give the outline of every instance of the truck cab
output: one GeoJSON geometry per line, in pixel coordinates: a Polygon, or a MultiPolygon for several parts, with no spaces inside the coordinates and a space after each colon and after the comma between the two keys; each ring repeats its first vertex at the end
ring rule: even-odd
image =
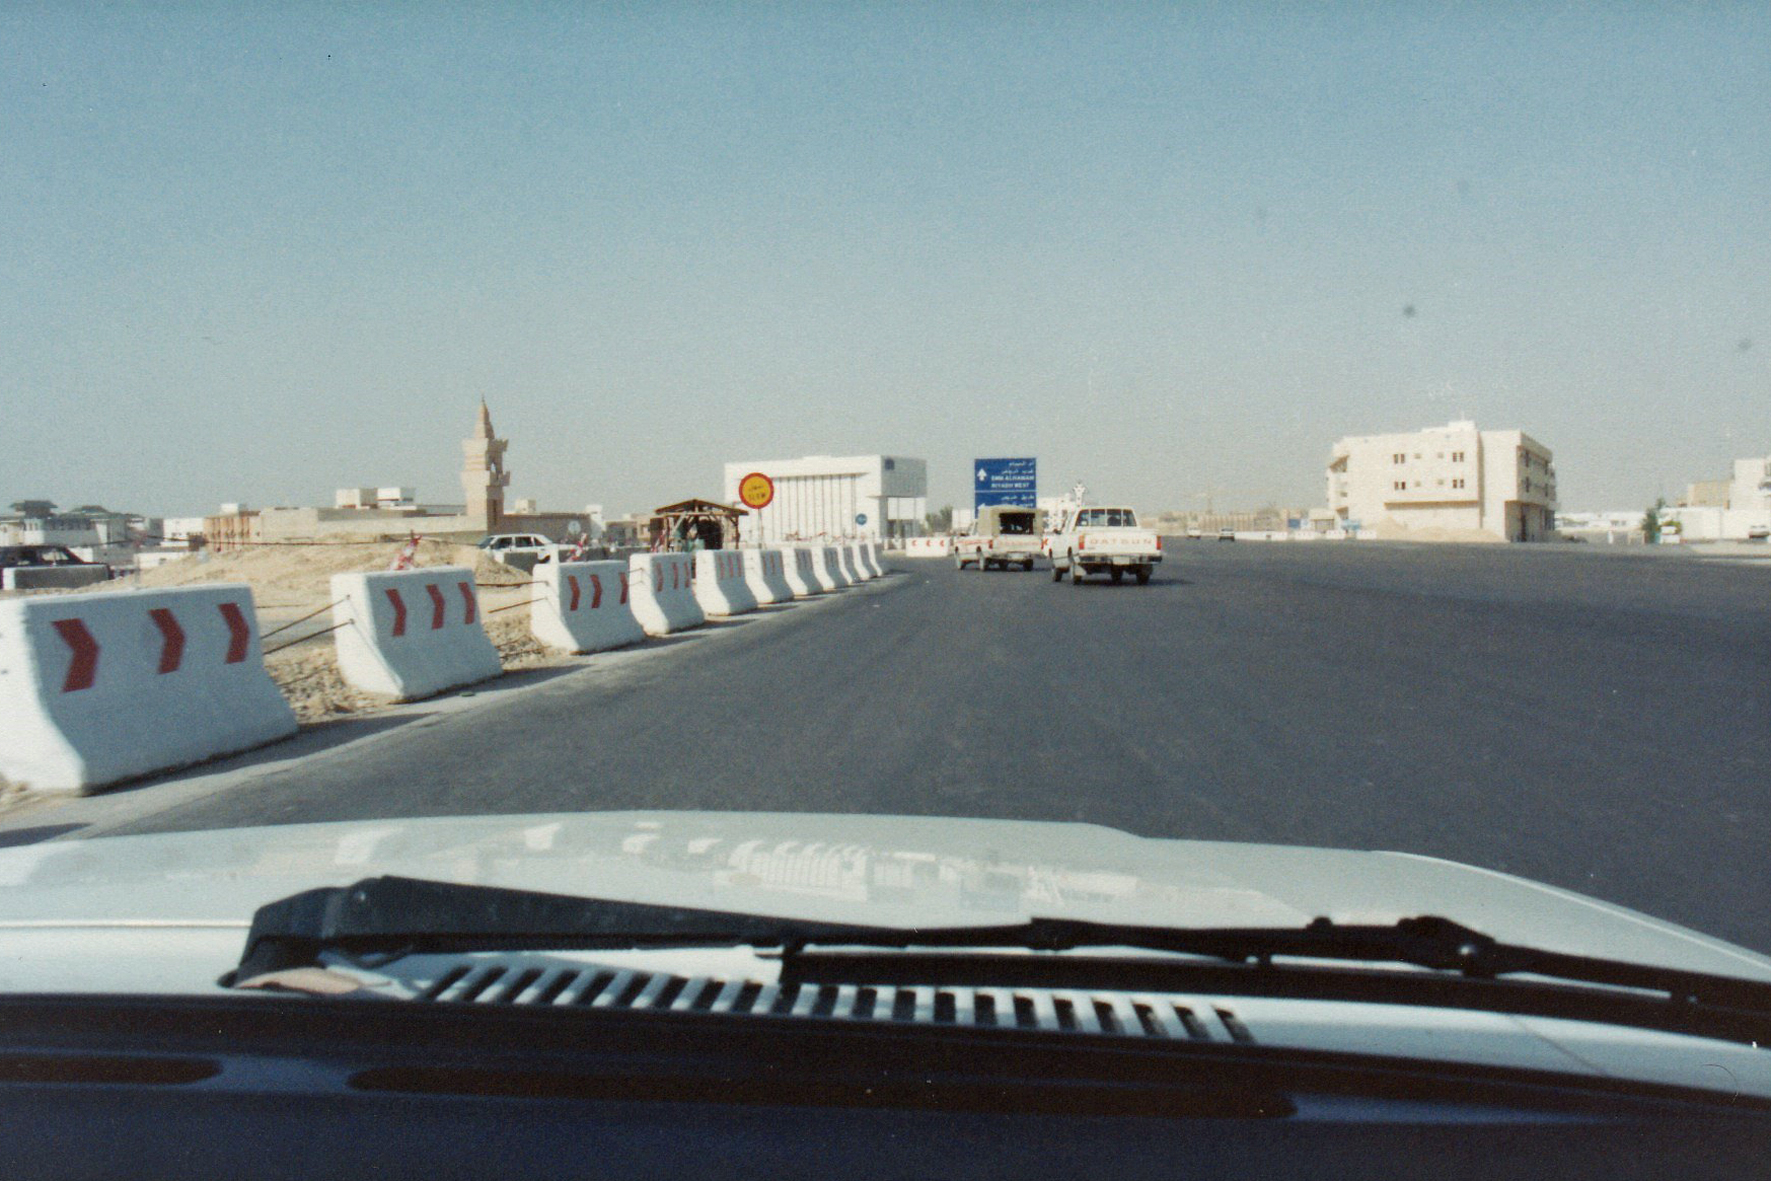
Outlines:
{"type": "Polygon", "coordinates": [[[995,505],[982,508],[968,531],[955,538],[953,552],[956,570],[975,564],[980,571],[1017,565],[1023,570],[1032,571],[1036,559],[1042,555],[1045,526],[1045,510],[1021,506],[995,505]]]}

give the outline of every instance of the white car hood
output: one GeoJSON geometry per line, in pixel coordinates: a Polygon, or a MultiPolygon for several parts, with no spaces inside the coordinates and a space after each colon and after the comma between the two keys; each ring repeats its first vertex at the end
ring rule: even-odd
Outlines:
{"type": "MultiPolygon", "coordinates": [[[[118,949],[174,948],[175,936],[239,948],[256,907],[294,892],[387,874],[694,907],[900,927],[1005,924],[1036,915],[1175,927],[1296,926],[1322,915],[1338,923],[1378,923],[1429,913],[1451,918],[1508,943],[1771,981],[1771,959],[1643,914],[1512,876],[1409,854],[1142,838],[1098,826],[1058,823],[812,814],[635,812],[382,820],[57,841],[0,850],[0,992],[46,986],[28,967],[78,943],[88,964],[97,935],[114,937],[118,949]]],[[[205,982],[232,963],[201,965],[205,982]]]]}

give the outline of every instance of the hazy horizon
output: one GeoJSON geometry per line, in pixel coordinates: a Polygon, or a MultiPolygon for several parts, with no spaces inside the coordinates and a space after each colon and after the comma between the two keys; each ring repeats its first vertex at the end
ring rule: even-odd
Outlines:
{"type": "Polygon", "coordinates": [[[1522,429],[1554,450],[1565,510],[1638,508],[1771,449],[1771,15],[1764,5],[1548,9],[1535,6],[950,6],[711,9],[692,5],[334,8],[290,4],[260,13],[222,7],[99,12],[19,7],[0,12],[0,93],[9,117],[0,193],[12,229],[0,262],[0,394],[10,440],[0,494],[194,516],[221,503],[330,505],[334,487],[407,484],[429,503],[459,501],[460,446],[482,396],[510,447],[511,493],[560,511],[600,502],[614,515],[720,489],[724,462],[813,454],[903,454],[929,461],[931,506],[968,504],[972,458],[1036,455],[1044,495],[1075,483],[1148,509],[1319,504],[1332,440],[1474,419],[1484,429],[1522,429]]]}

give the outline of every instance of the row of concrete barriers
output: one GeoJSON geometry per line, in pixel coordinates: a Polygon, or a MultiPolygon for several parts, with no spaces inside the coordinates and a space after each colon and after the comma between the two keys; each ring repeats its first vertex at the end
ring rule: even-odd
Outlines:
{"type": "MultiPolygon", "coordinates": [[[[266,671],[252,593],[245,585],[224,584],[197,588],[62,595],[0,602],[0,779],[35,791],[74,793],[248,749],[289,736],[299,729],[294,713],[266,671]]],[[[636,554],[627,560],[537,566],[530,603],[531,633],[544,645],[576,654],[604,651],[699,626],[706,621],[840,589],[884,574],[876,545],[855,544],[787,549],[636,554]]],[[[404,702],[500,675],[502,662],[485,629],[471,569],[435,566],[409,571],[334,575],[333,633],[340,674],[350,685],[404,702]]]]}

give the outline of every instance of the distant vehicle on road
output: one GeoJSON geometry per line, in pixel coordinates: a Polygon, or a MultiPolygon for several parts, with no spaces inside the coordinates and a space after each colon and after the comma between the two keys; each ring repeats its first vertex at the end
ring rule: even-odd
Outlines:
{"type": "Polygon", "coordinates": [[[545,563],[552,560],[560,548],[557,544],[542,536],[530,534],[502,534],[486,536],[477,544],[477,548],[485,551],[495,560],[508,564],[521,565],[521,561],[512,564],[511,558],[527,559],[529,565],[545,563]]]}
{"type": "Polygon", "coordinates": [[[993,567],[1004,568],[1018,564],[1023,570],[1032,571],[1036,560],[1044,553],[1045,512],[1041,509],[1000,505],[983,507],[969,530],[954,539],[953,553],[956,570],[975,564],[980,571],[993,567]]]}
{"type": "Polygon", "coordinates": [[[1233,542],[1237,540],[1233,527],[1221,527],[1217,533],[1217,540],[1233,542]]]}
{"type": "Polygon", "coordinates": [[[1049,539],[1054,581],[1059,581],[1067,571],[1072,583],[1079,584],[1085,575],[1105,573],[1117,584],[1129,570],[1140,585],[1149,582],[1155,564],[1162,560],[1160,537],[1141,527],[1133,509],[1121,507],[1082,506],[1072,510],[1049,539]]]}
{"type": "Polygon", "coordinates": [[[1771,527],[1763,526],[1753,526],[1748,529],[1747,536],[1747,540],[1752,541],[1764,541],[1771,540],[1771,527]]]}
{"type": "Polygon", "coordinates": [[[0,547],[0,589],[65,589],[108,580],[115,574],[107,565],[87,561],[61,545],[22,545],[0,547]]]}
{"type": "Polygon", "coordinates": [[[1189,526],[1185,532],[1186,538],[1190,540],[1201,540],[1203,537],[1203,530],[1198,526],[1189,526]]]}

